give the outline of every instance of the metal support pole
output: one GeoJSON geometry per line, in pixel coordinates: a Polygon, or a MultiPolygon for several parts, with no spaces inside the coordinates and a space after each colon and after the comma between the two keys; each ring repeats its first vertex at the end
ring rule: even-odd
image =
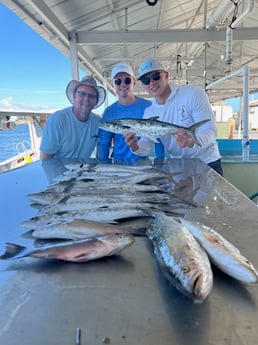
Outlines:
{"type": "Polygon", "coordinates": [[[242,68],[243,74],[243,130],[242,147],[242,151],[243,161],[248,161],[249,159],[250,148],[249,131],[249,111],[248,107],[249,99],[249,70],[247,66],[243,66],[242,68]]]}
{"type": "Polygon", "coordinates": [[[212,87],[222,82],[232,78],[241,74],[243,75],[243,128],[242,149],[242,155],[243,161],[248,161],[249,159],[250,146],[249,133],[249,113],[248,109],[249,97],[249,69],[247,66],[243,66],[243,67],[235,71],[228,74],[224,77],[206,86],[206,90],[212,89],[212,87]]]}

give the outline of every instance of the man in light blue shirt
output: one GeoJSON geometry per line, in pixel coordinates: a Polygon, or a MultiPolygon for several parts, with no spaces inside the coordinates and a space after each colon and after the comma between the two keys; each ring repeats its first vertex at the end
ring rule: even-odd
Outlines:
{"type": "Polygon", "coordinates": [[[68,99],[72,104],[72,106],[58,111],[53,114],[47,119],[43,132],[40,148],[40,159],[43,161],[53,158],[63,159],[64,158],[69,158],[84,161],[90,158],[97,144],[99,131],[98,124],[100,120],[100,116],[92,112],[93,109],[98,107],[105,101],[106,93],[105,89],[97,84],[94,78],[90,76],[85,76],[80,82],[73,80],[69,83],[66,89],[66,94],[68,99]]]}
{"type": "MultiPolygon", "coordinates": [[[[105,109],[102,120],[104,122],[124,118],[142,118],[145,109],[151,105],[151,102],[134,94],[134,88],[136,84],[136,79],[133,70],[129,64],[121,62],[112,69],[111,77],[118,99],[115,103],[112,104],[105,109]]],[[[101,129],[97,153],[97,157],[100,162],[106,162],[111,158],[113,158],[115,162],[136,160],[141,158],[133,154],[124,139],[123,135],[111,133],[101,129]]],[[[161,150],[159,150],[160,154],[159,158],[163,158],[164,154],[163,144],[159,144],[161,150]]]]}

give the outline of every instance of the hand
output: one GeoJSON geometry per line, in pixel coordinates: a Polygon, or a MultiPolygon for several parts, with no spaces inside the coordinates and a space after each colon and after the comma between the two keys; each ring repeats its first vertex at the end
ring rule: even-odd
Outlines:
{"type": "Polygon", "coordinates": [[[177,145],[183,148],[186,147],[192,147],[194,146],[194,142],[190,135],[184,130],[178,130],[174,135],[177,145]]]}
{"type": "Polygon", "coordinates": [[[180,181],[176,183],[176,187],[175,189],[177,193],[177,197],[178,196],[183,199],[187,199],[192,196],[193,190],[193,181],[192,177],[187,177],[186,179],[180,180],[180,181]]]}
{"type": "Polygon", "coordinates": [[[124,136],[123,134],[125,140],[127,144],[133,152],[137,151],[139,148],[137,141],[137,139],[135,133],[131,132],[126,132],[125,134],[124,132],[124,136]]]}

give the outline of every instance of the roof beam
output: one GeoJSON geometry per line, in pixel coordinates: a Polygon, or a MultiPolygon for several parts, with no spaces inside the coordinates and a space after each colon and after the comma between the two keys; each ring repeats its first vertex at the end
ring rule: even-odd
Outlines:
{"type": "MultiPolygon", "coordinates": [[[[77,31],[77,44],[121,44],[121,42],[126,43],[149,43],[172,42],[200,42],[225,41],[226,37],[226,29],[224,29],[219,31],[215,29],[184,29],[180,30],[176,29],[174,30],[152,30],[144,31],[146,30],[116,31],[77,31]]],[[[241,40],[258,40],[257,31],[258,33],[258,27],[250,27],[248,28],[238,28],[234,30],[234,41],[241,40]]]]}

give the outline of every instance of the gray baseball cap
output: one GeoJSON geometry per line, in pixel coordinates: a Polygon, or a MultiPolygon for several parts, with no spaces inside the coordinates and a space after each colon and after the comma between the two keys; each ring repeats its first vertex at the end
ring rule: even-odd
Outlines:
{"type": "Polygon", "coordinates": [[[163,71],[165,70],[162,64],[158,61],[154,59],[149,58],[142,62],[140,66],[139,67],[138,71],[139,73],[137,78],[138,80],[142,78],[141,77],[150,72],[159,70],[163,71]]]}

